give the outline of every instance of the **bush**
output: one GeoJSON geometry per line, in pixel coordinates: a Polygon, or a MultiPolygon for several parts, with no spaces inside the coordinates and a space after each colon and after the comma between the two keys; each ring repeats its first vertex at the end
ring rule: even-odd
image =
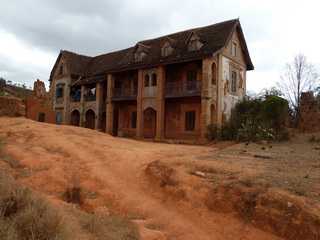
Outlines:
{"type": "Polygon", "coordinates": [[[97,214],[91,214],[83,212],[78,217],[81,227],[89,233],[94,236],[94,239],[98,240],[102,240],[106,239],[111,240],[139,240],[139,232],[137,226],[128,220],[117,216],[111,215],[109,216],[97,214]]]}
{"type": "Polygon", "coordinates": [[[208,128],[207,135],[207,139],[211,141],[214,140],[234,140],[237,134],[237,132],[235,128],[229,124],[226,124],[220,127],[219,127],[215,124],[211,124],[206,128],[208,128]]]}
{"type": "Polygon", "coordinates": [[[271,140],[288,140],[289,134],[285,127],[288,115],[288,102],[284,99],[275,95],[266,95],[262,97],[251,99],[244,98],[241,102],[237,103],[232,111],[230,119],[222,127],[218,127],[215,125],[208,125],[208,140],[231,140],[248,141],[271,140]]]}
{"type": "Polygon", "coordinates": [[[31,192],[31,191],[25,188],[17,186],[12,179],[0,172],[0,239],[7,240],[35,240],[33,239],[42,240],[51,240],[62,239],[60,240],[68,239],[68,233],[62,220],[62,218],[57,211],[50,207],[43,199],[35,197],[31,192]]]}

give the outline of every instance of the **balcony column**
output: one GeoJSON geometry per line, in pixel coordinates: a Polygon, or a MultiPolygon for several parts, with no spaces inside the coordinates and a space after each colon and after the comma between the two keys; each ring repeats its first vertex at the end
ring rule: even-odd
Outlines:
{"type": "Polygon", "coordinates": [[[217,113],[217,125],[220,126],[222,125],[222,115],[223,101],[224,95],[223,76],[223,63],[222,56],[220,53],[218,56],[218,71],[217,88],[218,88],[217,95],[217,105],[216,109],[217,113]]]}
{"type": "Polygon", "coordinates": [[[166,80],[165,71],[165,66],[159,66],[157,70],[157,84],[156,103],[157,107],[156,132],[156,141],[160,141],[164,139],[165,117],[165,96],[164,98],[165,90],[165,78],[166,80]]]}
{"type": "Polygon", "coordinates": [[[112,75],[113,74],[108,74],[107,77],[107,89],[106,108],[106,132],[110,134],[114,133],[113,132],[113,115],[114,105],[112,101],[112,96],[114,85],[114,79],[112,75]]]}
{"type": "Polygon", "coordinates": [[[207,133],[207,128],[210,123],[211,118],[211,114],[210,107],[212,98],[211,93],[210,83],[211,77],[211,70],[212,70],[211,66],[213,62],[212,59],[206,58],[208,59],[203,59],[202,64],[202,80],[201,101],[201,112],[200,121],[201,139],[202,141],[206,141],[207,133]]]}
{"type": "Polygon", "coordinates": [[[64,87],[64,111],[63,124],[70,124],[70,108],[69,110],[70,104],[70,87],[69,83],[66,83],[64,87]]]}
{"type": "Polygon", "coordinates": [[[80,107],[80,126],[83,127],[85,126],[84,111],[85,110],[84,107],[85,101],[84,99],[85,87],[83,84],[81,87],[81,92],[80,107]]]}
{"type": "Polygon", "coordinates": [[[142,138],[143,136],[143,72],[144,71],[140,70],[138,72],[138,83],[137,102],[137,120],[136,137],[138,138],[142,138]]]}
{"type": "Polygon", "coordinates": [[[96,84],[96,111],[95,128],[96,130],[100,130],[101,128],[101,119],[102,115],[101,110],[102,110],[102,106],[103,98],[102,100],[103,95],[102,90],[102,82],[101,84],[100,82],[96,84]]]}

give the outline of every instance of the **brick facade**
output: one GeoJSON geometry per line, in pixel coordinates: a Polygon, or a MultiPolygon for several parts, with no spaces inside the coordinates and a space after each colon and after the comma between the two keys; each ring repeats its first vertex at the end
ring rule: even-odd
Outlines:
{"type": "Polygon", "coordinates": [[[143,138],[150,138],[160,141],[166,139],[187,139],[203,141],[207,136],[207,125],[214,124],[222,125],[223,119],[228,119],[232,106],[244,96],[246,84],[246,71],[253,69],[239,21],[233,20],[222,23],[194,30],[190,30],[151,40],[141,42],[132,48],[92,58],[83,56],[68,52],[61,52],[53,69],[50,77],[51,85],[50,89],[54,108],[62,124],[70,124],[98,129],[116,136],[143,138]],[[164,46],[171,51],[163,51],[164,46]],[[231,76],[235,78],[231,85],[231,76]],[[231,51],[237,51],[234,56],[231,51]],[[231,48],[236,45],[236,49],[231,48]]]}

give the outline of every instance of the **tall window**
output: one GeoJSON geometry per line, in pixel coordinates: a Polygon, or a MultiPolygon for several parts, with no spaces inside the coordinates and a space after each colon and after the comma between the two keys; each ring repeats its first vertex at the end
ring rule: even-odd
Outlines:
{"type": "Polygon", "coordinates": [[[192,82],[197,80],[197,71],[195,70],[191,70],[187,72],[187,80],[188,82],[192,82]]]}
{"type": "Polygon", "coordinates": [[[233,42],[232,44],[231,51],[232,56],[234,56],[234,58],[237,54],[237,43],[233,42]]]}
{"type": "Polygon", "coordinates": [[[157,76],[154,72],[152,75],[152,86],[157,86],[157,76]]]}
{"type": "Polygon", "coordinates": [[[213,63],[212,66],[212,84],[215,85],[216,85],[217,81],[217,68],[215,63],[213,63]]]}
{"type": "Polygon", "coordinates": [[[58,124],[58,125],[62,123],[62,113],[60,112],[56,112],[56,124],[58,124]]]}
{"type": "Polygon", "coordinates": [[[236,93],[237,89],[237,73],[234,71],[232,71],[231,74],[231,89],[232,93],[236,93]]]}
{"type": "Polygon", "coordinates": [[[63,96],[63,86],[61,85],[57,85],[56,88],[56,98],[62,98],[63,96]]]}
{"type": "Polygon", "coordinates": [[[137,112],[135,111],[131,113],[131,128],[135,129],[137,124],[137,112]]]}
{"type": "Polygon", "coordinates": [[[188,131],[194,131],[195,127],[195,120],[196,114],[195,116],[195,111],[189,111],[185,113],[185,130],[188,131]]]}
{"type": "Polygon", "coordinates": [[[148,87],[149,86],[150,78],[148,74],[145,75],[144,83],[144,87],[148,87]]]}

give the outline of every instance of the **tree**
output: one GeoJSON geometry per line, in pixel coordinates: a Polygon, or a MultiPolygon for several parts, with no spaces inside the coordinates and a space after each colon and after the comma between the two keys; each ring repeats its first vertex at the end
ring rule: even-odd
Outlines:
{"type": "Polygon", "coordinates": [[[288,101],[289,105],[293,112],[295,121],[296,127],[300,118],[300,105],[301,93],[309,91],[314,91],[318,87],[317,83],[319,79],[319,75],[313,65],[307,61],[307,59],[304,55],[300,54],[293,59],[295,60],[291,63],[287,63],[283,74],[281,77],[281,81],[277,84],[279,89],[280,89],[284,96],[288,101]]]}

